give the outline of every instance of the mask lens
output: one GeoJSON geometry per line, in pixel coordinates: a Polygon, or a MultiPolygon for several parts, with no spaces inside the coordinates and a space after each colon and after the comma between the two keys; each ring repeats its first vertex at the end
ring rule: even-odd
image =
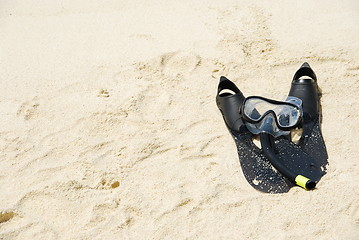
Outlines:
{"type": "Polygon", "coordinates": [[[284,105],[284,104],[279,106],[272,110],[275,112],[278,123],[281,127],[293,127],[298,121],[300,117],[300,115],[299,110],[295,107],[291,105],[284,105]]]}
{"type": "Polygon", "coordinates": [[[249,118],[254,121],[258,121],[271,107],[272,104],[262,99],[256,98],[250,98],[245,102],[244,109],[244,114],[249,118]]]}

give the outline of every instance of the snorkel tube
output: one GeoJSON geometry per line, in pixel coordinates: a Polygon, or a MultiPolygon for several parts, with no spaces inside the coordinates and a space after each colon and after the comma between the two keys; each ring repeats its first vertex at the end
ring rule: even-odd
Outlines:
{"type": "Polygon", "coordinates": [[[307,190],[311,190],[315,188],[316,184],[317,183],[313,181],[304,176],[294,173],[283,164],[281,159],[277,155],[274,150],[274,139],[270,134],[266,133],[261,133],[260,136],[260,140],[262,148],[264,154],[271,163],[277,170],[291,181],[301,187],[307,190]]]}

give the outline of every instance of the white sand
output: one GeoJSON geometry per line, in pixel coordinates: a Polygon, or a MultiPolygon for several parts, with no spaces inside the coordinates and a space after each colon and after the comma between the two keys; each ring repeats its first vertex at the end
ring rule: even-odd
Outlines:
{"type": "Polygon", "coordinates": [[[354,1],[213,1],[137,1],[35,1],[9,1],[0,1],[0,239],[295,239],[359,239],[358,157],[359,83],[359,1],[354,1]],[[315,190],[308,192],[295,186],[288,194],[271,195],[258,192],[247,183],[241,171],[234,143],[214,102],[219,76],[224,75],[235,81],[244,93],[282,99],[287,95],[293,74],[303,61],[308,61],[316,73],[322,92],[323,121],[322,128],[329,155],[330,168],[315,190]]]}

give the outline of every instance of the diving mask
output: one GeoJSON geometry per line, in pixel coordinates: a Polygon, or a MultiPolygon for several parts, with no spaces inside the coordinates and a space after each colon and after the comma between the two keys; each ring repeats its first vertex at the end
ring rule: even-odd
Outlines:
{"type": "Polygon", "coordinates": [[[251,96],[246,98],[242,106],[241,110],[242,116],[246,123],[246,125],[249,131],[254,134],[264,133],[268,133],[276,137],[283,135],[288,135],[290,132],[290,130],[300,125],[302,118],[303,114],[302,107],[302,102],[299,98],[293,97],[288,97],[285,102],[269,99],[258,96],[251,96]]]}

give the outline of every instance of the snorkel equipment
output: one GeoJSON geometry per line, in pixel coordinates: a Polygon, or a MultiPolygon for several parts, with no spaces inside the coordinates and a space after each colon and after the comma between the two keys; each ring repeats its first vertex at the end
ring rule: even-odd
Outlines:
{"type": "Polygon", "coordinates": [[[302,102],[299,98],[293,97],[288,97],[285,102],[265,98],[258,96],[251,96],[246,98],[240,110],[243,119],[248,129],[252,134],[259,135],[263,153],[277,170],[291,181],[307,190],[314,189],[317,183],[306,177],[296,173],[287,168],[283,163],[282,159],[276,154],[274,140],[281,136],[290,134],[290,130],[299,127],[302,122],[303,117],[302,102]]]}

